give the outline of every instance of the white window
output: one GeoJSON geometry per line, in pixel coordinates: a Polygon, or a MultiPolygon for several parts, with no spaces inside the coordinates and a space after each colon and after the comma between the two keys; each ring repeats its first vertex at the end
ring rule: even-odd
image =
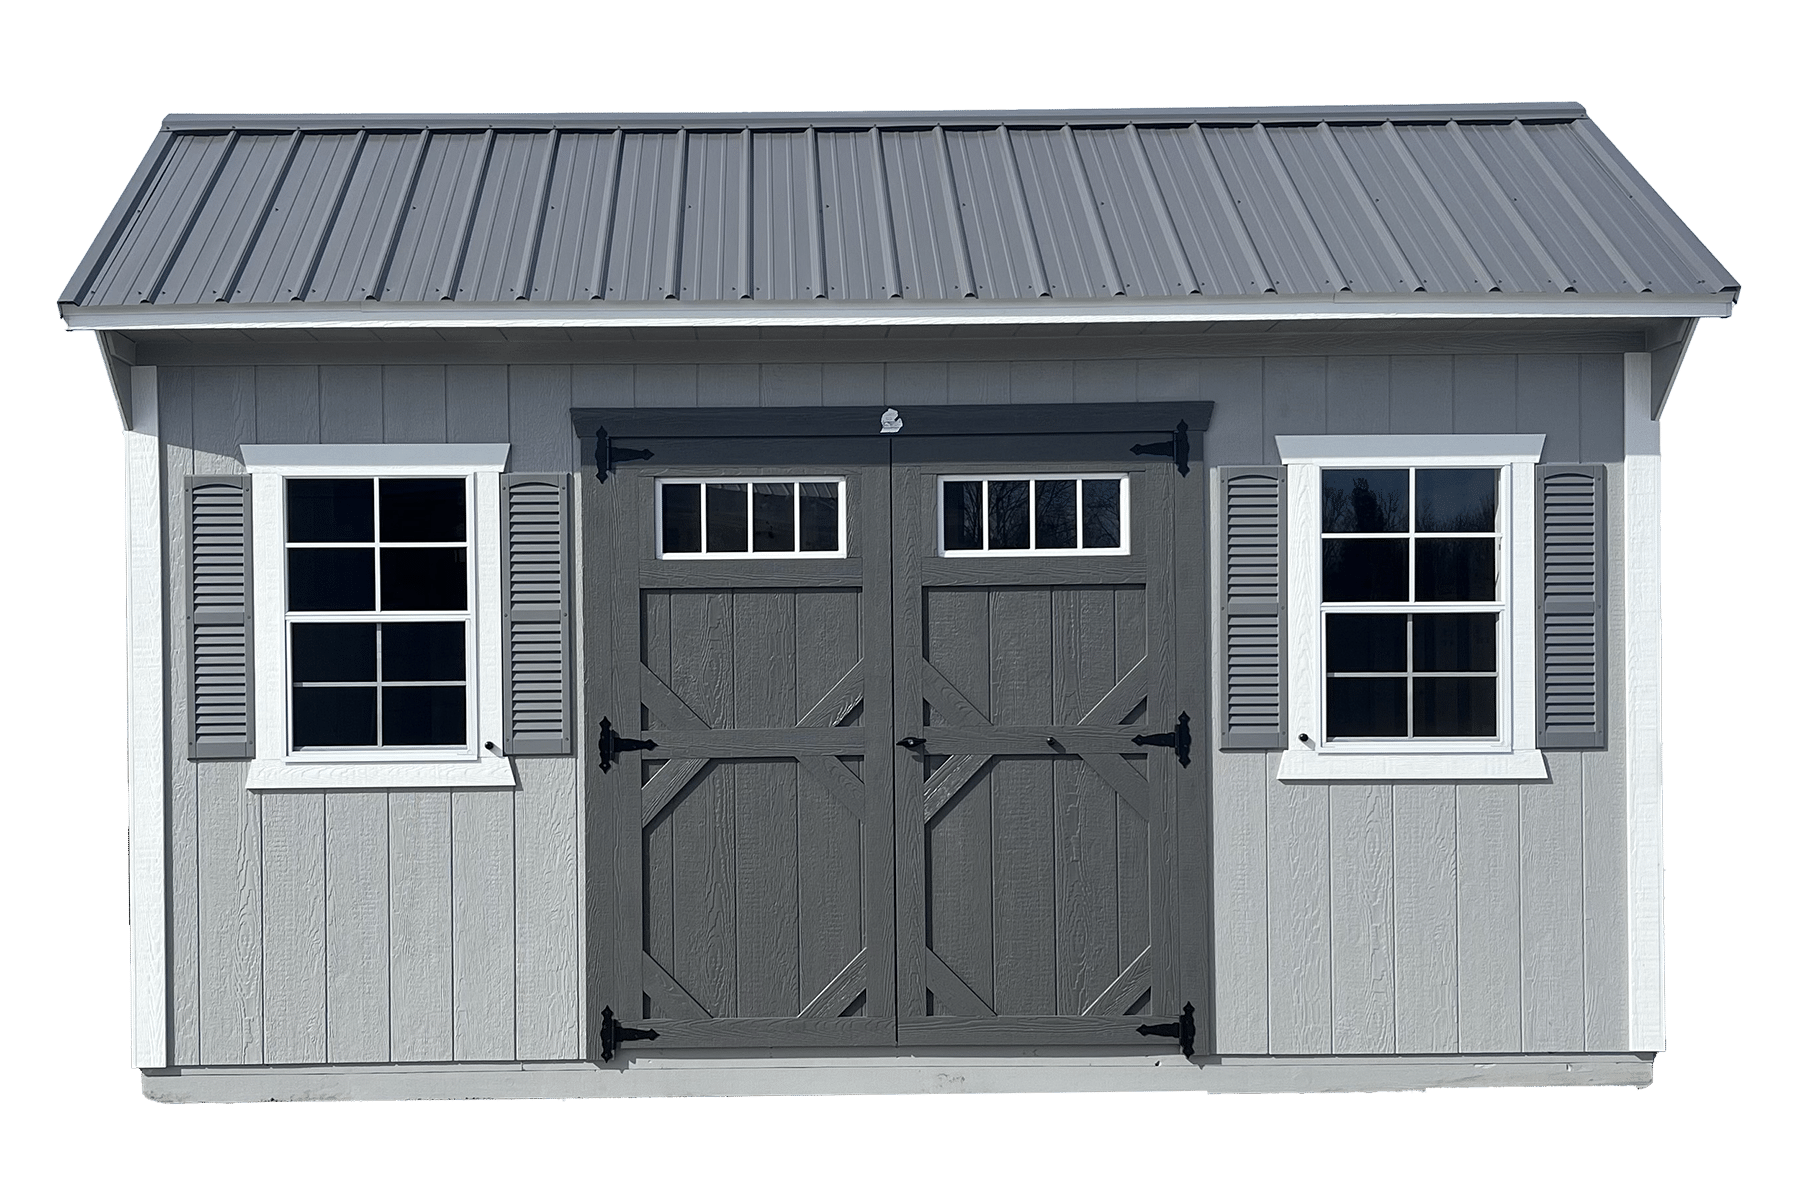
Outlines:
{"type": "Polygon", "coordinates": [[[1535,743],[1535,537],[1533,465],[1541,454],[1542,436],[1301,436],[1276,438],[1288,471],[1289,743],[1279,771],[1283,780],[1540,779],[1547,774],[1535,743]]]}
{"type": "Polygon", "coordinates": [[[1130,550],[1129,479],[1123,474],[1039,474],[1029,475],[945,476],[938,480],[938,552],[943,556],[1127,555],[1130,550]]]}
{"type": "Polygon", "coordinates": [[[847,540],[844,478],[748,478],[658,478],[656,497],[656,542],[660,559],[780,559],[845,557],[847,540]]]}
{"type": "Polygon", "coordinates": [[[252,479],[252,550],[256,753],[248,779],[249,788],[511,787],[513,770],[494,745],[501,741],[499,476],[508,454],[506,445],[246,445],[242,452],[252,479]]]}

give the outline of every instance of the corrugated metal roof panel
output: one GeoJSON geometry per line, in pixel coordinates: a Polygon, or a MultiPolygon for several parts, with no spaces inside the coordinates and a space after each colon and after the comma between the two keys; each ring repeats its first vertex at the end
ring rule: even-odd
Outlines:
{"type": "Polygon", "coordinates": [[[177,118],[63,296],[75,308],[397,304],[783,304],[1085,301],[1104,305],[1362,294],[1714,295],[1737,284],[1577,109],[1561,105],[1502,108],[1078,114],[944,114],[645,117],[243,118],[177,118]]]}

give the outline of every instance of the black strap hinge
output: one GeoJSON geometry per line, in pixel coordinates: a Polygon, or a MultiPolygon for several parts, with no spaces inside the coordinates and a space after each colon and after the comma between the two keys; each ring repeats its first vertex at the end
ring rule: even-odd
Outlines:
{"type": "Polygon", "coordinates": [[[1166,733],[1150,734],[1141,734],[1133,737],[1132,742],[1137,745],[1167,747],[1175,749],[1177,758],[1182,767],[1188,767],[1191,761],[1191,748],[1192,742],[1189,716],[1185,711],[1180,714],[1175,731],[1166,733]]]}
{"type": "Polygon", "coordinates": [[[603,717],[600,725],[601,733],[598,746],[600,754],[599,764],[602,771],[607,773],[622,752],[632,751],[653,750],[658,746],[654,740],[646,739],[632,739],[619,736],[608,719],[603,717]]]}
{"type": "Polygon", "coordinates": [[[1195,1048],[1196,1028],[1193,1005],[1189,1002],[1185,1004],[1180,1018],[1175,1022],[1140,1025],[1136,1030],[1140,1035],[1168,1037],[1178,1039],[1184,1057],[1192,1057],[1195,1048]]]}
{"type": "Polygon", "coordinates": [[[1190,473],[1190,446],[1187,422],[1183,420],[1178,422],[1169,442],[1162,442],[1131,445],[1131,452],[1135,455],[1158,455],[1172,458],[1180,475],[1185,476],[1190,473]]]}
{"type": "Polygon", "coordinates": [[[654,1040],[659,1037],[657,1030],[628,1027],[617,1021],[610,1006],[603,1008],[601,1030],[601,1059],[610,1063],[621,1043],[629,1041],[654,1040]]]}
{"type": "Polygon", "coordinates": [[[646,460],[653,457],[654,453],[647,449],[629,449],[615,448],[605,427],[596,428],[594,462],[599,482],[605,483],[609,474],[613,471],[615,463],[625,461],[646,460]]]}

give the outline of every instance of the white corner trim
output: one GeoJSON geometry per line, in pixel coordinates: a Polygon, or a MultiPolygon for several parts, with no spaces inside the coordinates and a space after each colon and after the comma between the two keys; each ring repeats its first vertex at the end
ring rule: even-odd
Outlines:
{"type": "Polygon", "coordinates": [[[1624,606],[1626,663],[1625,677],[1628,990],[1628,1049],[1635,1051],[1665,1050],[1663,879],[1663,791],[1661,737],[1660,429],[1652,414],[1651,354],[1624,354],[1625,462],[1624,495],[1624,606]]]}
{"type": "Polygon", "coordinates": [[[1463,459],[1489,461],[1539,462],[1546,436],[1501,434],[1381,435],[1288,435],[1275,437],[1284,464],[1324,463],[1351,458],[1361,465],[1417,465],[1423,457],[1447,463],[1463,459]]]}
{"type": "Polygon", "coordinates": [[[140,1069],[168,1067],[166,990],[165,731],[165,531],[156,367],[130,367],[131,427],[124,432],[127,510],[127,648],[129,908],[132,988],[132,1064],[140,1069]]]}
{"type": "Polygon", "coordinates": [[[248,790],[303,790],[427,788],[436,789],[518,788],[518,781],[511,759],[483,755],[480,759],[437,761],[310,762],[259,758],[251,763],[245,785],[248,790]]]}
{"type": "Polygon", "coordinates": [[[1291,749],[1282,752],[1277,779],[1281,781],[1337,781],[1354,782],[1548,780],[1547,767],[1542,753],[1535,749],[1482,753],[1455,753],[1363,754],[1291,749]]]}
{"type": "Polygon", "coordinates": [[[463,471],[503,471],[510,451],[510,444],[246,444],[239,447],[248,473],[275,472],[293,477],[345,470],[380,470],[388,473],[463,471]]]}

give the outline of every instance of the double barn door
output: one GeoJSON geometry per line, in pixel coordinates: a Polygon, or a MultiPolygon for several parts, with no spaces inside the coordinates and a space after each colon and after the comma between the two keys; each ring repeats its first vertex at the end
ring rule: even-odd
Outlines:
{"type": "Polygon", "coordinates": [[[603,484],[588,470],[584,506],[589,739],[609,743],[589,801],[595,1004],[631,1027],[657,1031],[653,1049],[884,1046],[1146,1046],[1138,1026],[1175,1020],[1186,1002],[1206,1004],[1201,767],[1180,764],[1174,731],[1183,710],[1201,714],[1199,644],[1175,528],[1201,475],[1181,476],[1170,458],[1128,452],[1145,434],[874,434],[875,413],[860,410],[779,434],[703,420],[622,436],[649,413],[617,413],[593,443],[610,470],[603,484]]]}

